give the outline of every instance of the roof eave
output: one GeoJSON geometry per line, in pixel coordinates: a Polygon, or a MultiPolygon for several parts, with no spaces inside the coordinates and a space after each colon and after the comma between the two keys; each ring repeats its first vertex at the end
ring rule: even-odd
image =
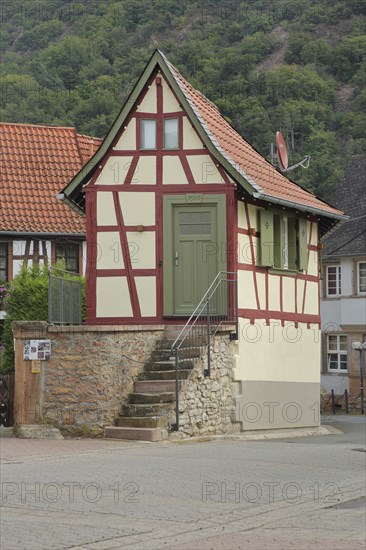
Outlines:
{"type": "Polygon", "coordinates": [[[339,214],[331,212],[318,208],[302,204],[297,202],[291,201],[273,196],[268,194],[255,192],[253,193],[253,197],[267,202],[281,205],[305,212],[308,212],[317,216],[322,216],[330,218],[335,220],[346,221],[350,217],[343,214],[339,214]]]}

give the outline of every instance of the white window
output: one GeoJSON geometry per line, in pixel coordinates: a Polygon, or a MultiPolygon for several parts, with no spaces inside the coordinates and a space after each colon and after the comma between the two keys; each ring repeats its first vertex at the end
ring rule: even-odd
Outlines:
{"type": "Polygon", "coordinates": [[[326,289],[327,297],[332,297],[341,295],[341,266],[337,265],[327,265],[326,268],[326,289]]]}
{"type": "Polygon", "coordinates": [[[175,119],[164,119],[164,149],[178,149],[179,145],[178,132],[178,119],[174,118],[175,119]]]}
{"type": "Polygon", "coordinates": [[[327,362],[329,371],[347,371],[347,335],[327,335],[327,362]]]}
{"type": "Polygon", "coordinates": [[[141,119],[141,149],[147,150],[156,149],[156,120],[148,119],[141,119]]]}
{"type": "Polygon", "coordinates": [[[366,262],[358,262],[357,267],[357,293],[360,294],[366,294],[366,262]]]}

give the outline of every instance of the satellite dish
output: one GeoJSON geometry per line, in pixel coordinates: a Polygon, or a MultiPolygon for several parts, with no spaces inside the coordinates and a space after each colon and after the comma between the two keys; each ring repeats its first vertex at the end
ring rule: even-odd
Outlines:
{"type": "Polygon", "coordinates": [[[285,141],[281,132],[277,130],[276,135],[276,141],[277,155],[281,171],[286,171],[288,167],[288,156],[287,147],[285,141]]]}
{"type": "MultiPolygon", "coordinates": [[[[281,132],[277,130],[276,135],[276,142],[277,156],[279,167],[282,172],[288,172],[294,170],[300,166],[303,168],[308,168],[310,161],[310,156],[306,155],[303,160],[292,166],[288,167],[288,153],[286,144],[283,136],[281,132]]],[[[272,163],[274,159],[273,148],[273,144],[271,144],[271,151],[272,163]]]]}

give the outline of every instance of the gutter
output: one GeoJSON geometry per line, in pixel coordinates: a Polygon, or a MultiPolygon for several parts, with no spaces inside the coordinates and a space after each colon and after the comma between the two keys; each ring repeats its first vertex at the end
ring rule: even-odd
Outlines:
{"type": "Polygon", "coordinates": [[[73,210],[79,214],[84,215],[85,215],[85,213],[83,209],[63,193],[58,194],[54,196],[63,202],[73,210]]]}
{"type": "Polygon", "coordinates": [[[11,231],[0,231],[0,235],[9,236],[23,236],[46,237],[76,237],[85,239],[86,235],[85,233],[63,233],[41,232],[31,232],[11,231]]]}
{"type": "Polygon", "coordinates": [[[328,212],[323,210],[319,208],[303,205],[295,202],[284,199],[277,198],[270,195],[264,194],[266,193],[255,192],[252,196],[257,199],[263,200],[267,202],[281,205],[293,208],[300,211],[309,212],[318,215],[344,221],[349,219],[349,216],[342,214],[337,214],[328,212]]]}

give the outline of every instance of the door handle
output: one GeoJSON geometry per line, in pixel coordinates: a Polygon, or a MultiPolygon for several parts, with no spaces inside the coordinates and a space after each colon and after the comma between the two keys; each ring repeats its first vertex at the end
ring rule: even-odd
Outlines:
{"type": "Polygon", "coordinates": [[[175,265],[178,266],[179,259],[179,255],[177,251],[175,253],[175,265]]]}

